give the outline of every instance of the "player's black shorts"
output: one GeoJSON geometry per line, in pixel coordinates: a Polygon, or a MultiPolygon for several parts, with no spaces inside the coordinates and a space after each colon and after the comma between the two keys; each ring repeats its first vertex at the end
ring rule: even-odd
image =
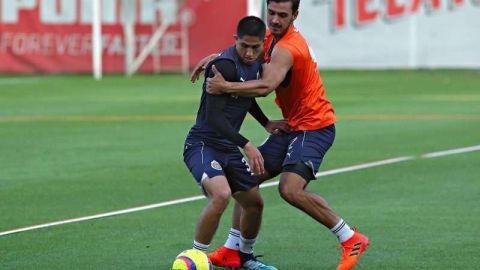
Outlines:
{"type": "Polygon", "coordinates": [[[258,147],[264,159],[265,170],[273,177],[281,173],[289,165],[296,164],[301,162],[308,166],[311,170],[311,174],[308,180],[316,179],[316,175],[319,170],[321,164],[326,153],[333,143],[335,136],[335,126],[333,125],[327,127],[311,131],[294,131],[285,133],[281,136],[274,135],[270,135],[264,143],[258,147]]]}
{"type": "Polygon", "coordinates": [[[252,174],[248,163],[241,153],[238,149],[226,152],[215,149],[206,145],[202,142],[197,142],[193,143],[187,142],[186,141],[183,154],[185,163],[199,185],[201,186],[202,181],[208,178],[211,178],[222,175],[226,177],[232,192],[247,191],[258,185],[258,178],[252,174]]]}

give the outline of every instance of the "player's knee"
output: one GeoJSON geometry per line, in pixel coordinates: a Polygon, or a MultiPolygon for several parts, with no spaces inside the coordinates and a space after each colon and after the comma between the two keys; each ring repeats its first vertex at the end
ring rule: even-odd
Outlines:
{"type": "Polygon", "coordinates": [[[261,197],[258,197],[258,198],[252,201],[251,203],[251,207],[257,211],[261,212],[262,210],[263,212],[264,204],[264,203],[261,197]]]}
{"type": "Polygon", "coordinates": [[[285,181],[281,181],[279,185],[279,192],[281,197],[286,201],[291,204],[297,204],[298,201],[302,199],[302,196],[303,190],[295,187],[295,186],[290,185],[285,181]]]}
{"type": "Polygon", "coordinates": [[[293,190],[289,190],[286,184],[282,183],[280,183],[279,186],[279,192],[282,198],[286,201],[290,203],[294,200],[295,196],[295,192],[293,190]]]}
{"type": "Polygon", "coordinates": [[[229,191],[220,191],[211,195],[210,198],[211,203],[215,209],[220,210],[218,211],[223,211],[228,205],[231,194],[229,191]]]}
{"type": "Polygon", "coordinates": [[[263,199],[261,197],[259,193],[255,196],[249,196],[248,199],[243,200],[240,204],[244,210],[249,211],[254,211],[259,212],[263,211],[264,205],[263,199]]]}

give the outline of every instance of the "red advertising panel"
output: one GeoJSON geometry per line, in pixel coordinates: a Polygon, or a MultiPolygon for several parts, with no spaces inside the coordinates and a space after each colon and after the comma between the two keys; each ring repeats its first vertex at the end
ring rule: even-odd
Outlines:
{"type": "MultiPolygon", "coordinates": [[[[92,41],[91,28],[93,0],[0,0],[0,73],[26,73],[43,72],[47,73],[68,72],[92,72],[92,41]]],[[[236,25],[239,19],[246,15],[246,0],[239,1],[211,0],[177,0],[177,21],[169,26],[153,53],[149,56],[139,70],[147,73],[156,70],[180,70],[182,66],[182,52],[187,51],[187,59],[190,67],[207,54],[216,52],[232,43],[236,25]]],[[[101,0],[102,14],[103,68],[105,72],[125,72],[125,43],[123,29],[122,0],[101,0]]],[[[165,9],[165,3],[170,0],[135,0],[134,9],[130,11],[135,17],[135,38],[136,56],[146,44],[154,31],[162,22],[162,16],[170,15],[171,9],[165,9]]]]}

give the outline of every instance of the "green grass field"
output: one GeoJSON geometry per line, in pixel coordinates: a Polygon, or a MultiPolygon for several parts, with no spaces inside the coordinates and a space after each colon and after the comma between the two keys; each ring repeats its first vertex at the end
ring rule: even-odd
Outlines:
{"type": "MultiPolygon", "coordinates": [[[[336,141],[322,165],[323,171],[403,156],[415,156],[413,160],[322,177],[310,185],[309,190],[321,193],[344,219],[370,237],[371,245],[360,261],[358,269],[480,269],[480,205],[480,151],[475,151],[427,159],[419,157],[426,153],[480,145],[480,71],[327,71],[322,73],[329,99],[333,102],[339,119],[336,141]]],[[[182,156],[183,140],[194,120],[200,94],[200,84],[192,85],[184,75],[139,75],[129,79],[121,76],[108,76],[99,83],[86,76],[0,76],[0,233],[13,229],[200,195],[200,191],[183,163],[182,156]]],[[[206,200],[192,202],[121,215],[0,236],[0,269],[153,269],[168,270],[176,254],[191,247],[195,224],[206,200]]],[[[278,195],[275,187],[262,189],[265,202],[264,220],[256,251],[281,270],[303,270],[335,269],[339,259],[338,243],[331,233],[297,210],[286,204],[278,195]]],[[[259,145],[267,135],[262,128],[249,117],[241,131],[259,145]]],[[[228,208],[211,248],[222,245],[229,227],[231,207],[228,208]]],[[[279,110],[274,106],[273,95],[259,101],[270,118],[280,118],[279,110]]]]}

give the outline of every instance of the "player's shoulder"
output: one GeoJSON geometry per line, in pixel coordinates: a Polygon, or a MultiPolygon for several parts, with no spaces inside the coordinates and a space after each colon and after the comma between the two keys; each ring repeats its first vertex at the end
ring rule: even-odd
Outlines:
{"type": "Polygon", "coordinates": [[[292,27],[292,29],[282,38],[278,44],[278,45],[286,48],[293,53],[299,51],[303,51],[306,49],[308,49],[308,45],[305,39],[298,30],[294,27],[292,27]]]}
{"type": "Polygon", "coordinates": [[[302,34],[300,33],[298,29],[293,26],[292,27],[285,36],[285,38],[284,40],[286,43],[299,44],[305,43],[306,41],[302,34]]]}
{"type": "Polygon", "coordinates": [[[216,59],[225,58],[230,58],[230,59],[234,58],[235,52],[235,45],[233,45],[226,48],[218,55],[216,59]]]}

